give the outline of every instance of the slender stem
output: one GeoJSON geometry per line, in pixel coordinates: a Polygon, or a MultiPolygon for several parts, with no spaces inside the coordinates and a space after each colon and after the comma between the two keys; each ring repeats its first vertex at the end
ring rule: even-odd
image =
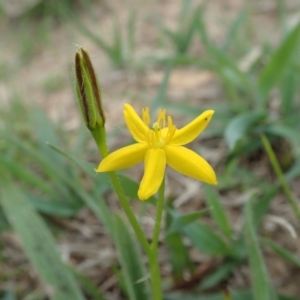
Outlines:
{"type": "Polygon", "coordinates": [[[161,226],[162,217],[164,204],[164,197],[165,183],[165,179],[163,179],[163,181],[160,187],[158,194],[157,206],[155,224],[153,234],[152,242],[151,244],[151,248],[157,248],[161,226]]]}
{"type": "Polygon", "coordinates": [[[140,226],[133,212],[125,195],[117,174],[114,172],[109,172],[109,175],[115,191],[119,199],[121,205],[132,227],[142,246],[146,254],[149,255],[151,250],[149,244],[145,235],[140,226]]]}
{"type": "MultiPolygon", "coordinates": [[[[119,199],[121,205],[133,229],[143,248],[148,258],[151,256],[151,250],[148,242],[146,237],[139,224],[129,204],[122,187],[116,172],[109,172],[110,178],[115,191],[119,199]]],[[[98,148],[102,156],[105,157],[108,155],[108,147],[107,147],[105,130],[103,127],[91,132],[96,142],[98,148]]]]}
{"type": "Polygon", "coordinates": [[[271,145],[269,141],[265,135],[261,135],[261,139],[268,156],[268,157],[277,176],[280,182],[290,204],[291,205],[296,217],[300,223],[300,209],[292,194],[292,193],[287,183],[279,163],[277,158],[271,145]]]}
{"type": "Polygon", "coordinates": [[[152,287],[153,295],[153,300],[162,300],[162,288],[160,270],[158,252],[158,244],[162,218],[164,205],[164,196],[165,182],[164,178],[159,190],[158,195],[156,214],[155,223],[152,240],[151,247],[151,256],[147,258],[149,259],[150,273],[152,287]]]}

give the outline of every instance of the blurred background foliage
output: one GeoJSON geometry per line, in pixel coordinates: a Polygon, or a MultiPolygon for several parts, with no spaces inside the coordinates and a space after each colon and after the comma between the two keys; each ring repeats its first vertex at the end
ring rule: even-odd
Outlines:
{"type": "MultiPolygon", "coordinates": [[[[142,253],[120,210],[105,174],[97,175],[93,171],[100,159],[90,136],[80,120],[73,85],[73,60],[77,44],[89,51],[99,75],[107,118],[110,149],[130,142],[122,120],[123,103],[129,102],[138,108],[149,106],[153,112],[162,106],[173,114],[177,124],[183,124],[208,108],[216,111],[211,123],[199,141],[191,146],[209,160],[217,172],[219,184],[216,189],[169,172],[167,187],[166,220],[160,243],[160,258],[166,300],[222,299],[227,292],[233,300],[300,299],[299,215],[300,131],[299,113],[300,99],[299,86],[300,14],[298,1],[286,0],[236,1],[232,0],[196,1],[104,1],[88,0],[66,1],[25,0],[21,1],[1,1],[0,6],[1,25],[0,91],[0,299],[62,299],[151,299],[142,253]]],[[[135,200],[141,169],[137,168],[121,174],[121,181],[146,232],[152,232],[155,197],[144,204],[135,200]]]]}

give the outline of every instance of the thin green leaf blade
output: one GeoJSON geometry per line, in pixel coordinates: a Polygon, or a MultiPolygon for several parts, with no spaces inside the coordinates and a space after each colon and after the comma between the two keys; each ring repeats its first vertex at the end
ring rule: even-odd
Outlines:
{"type": "Polygon", "coordinates": [[[169,260],[172,267],[172,275],[175,281],[184,279],[184,274],[186,270],[191,270],[192,266],[192,262],[189,256],[188,249],[184,244],[183,242],[182,235],[179,233],[175,233],[165,237],[165,241],[168,249],[169,255],[169,260]]]}
{"type": "Polygon", "coordinates": [[[229,246],[225,243],[221,237],[217,235],[214,231],[205,225],[199,222],[193,223],[183,229],[183,233],[191,240],[192,244],[202,252],[206,253],[212,256],[225,255],[231,255],[232,251],[229,246]]]}
{"type": "Polygon", "coordinates": [[[206,209],[190,213],[182,214],[178,213],[177,211],[170,208],[168,208],[167,211],[170,218],[168,225],[166,229],[166,236],[176,233],[180,232],[184,227],[194,222],[207,213],[208,210],[206,209]]]}
{"type": "Polygon", "coordinates": [[[42,220],[36,213],[30,204],[26,200],[21,191],[14,185],[8,181],[1,188],[1,203],[5,213],[11,224],[18,234],[22,242],[26,255],[44,283],[51,299],[56,300],[64,300],[69,299],[80,300],[84,299],[80,291],[74,278],[60,260],[52,235],[42,220]]]}
{"type": "Polygon", "coordinates": [[[300,33],[300,22],[290,33],[283,42],[271,58],[269,63],[265,67],[263,71],[258,80],[258,88],[260,99],[260,104],[262,108],[265,107],[266,101],[269,94],[271,90],[281,77],[296,53],[299,51],[300,33]]]}
{"type": "Polygon", "coordinates": [[[233,260],[228,260],[223,263],[212,273],[207,276],[202,280],[200,286],[198,287],[202,290],[206,290],[212,288],[216,286],[226,279],[238,265],[241,262],[233,260]]]}
{"type": "Polygon", "coordinates": [[[73,268],[69,268],[70,270],[77,280],[78,280],[85,291],[85,292],[91,296],[93,300],[105,300],[104,296],[103,295],[99,290],[99,289],[91,280],[74,269],[73,268]]]}
{"type": "Polygon", "coordinates": [[[230,121],[225,130],[225,139],[228,145],[231,150],[234,149],[238,141],[244,137],[245,137],[251,128],[260,122],[265,119],[266,115],[265,113],[257,112],[247,112],[236,116],[230,121]]]}
{"type": "Polygon", "coordinates": [[[259,247],[258,240],[256,234],[253,220],[252,211],[251,201],[250,200],[246,203],[245,210],[245,233],[246,237],[247,249],[248,254],[251,273],[251,277],[252,281],[254,298],[256,300],[262,300],[260,299],[269,300],[274,300],[274,296],[271,289],[268,272],[267,271],[262,254],[259,247]]]}
{"type": "Polygon", "coordinates": [[[282,257],[286,260],[293,264],[297,267],[300,268],[300,259],[294,255],[289,251],[271,240],[266,238],[265,238],[261,240],[263,241],[263,243],[273,250],[276,253],[282,257]]]}
{"type": "Polygon", "coordinates": [[[231,238],[232,234],[232,232],[230,224],[224,208],[220,201],[220,200],[216,192],[211,186],[205,185],[204,187],[205,199],[208,204],[211,208],[210,213],[222,232],[229,238],[231,238]]]}
{"type": "Polygon", "coordinates": [[[141,252],[134,235],[129,229],[129,225],[125,222],[121,216],[116,215],[114,221],[114,238],[120,260],[125,283],[129,299],[134,300],[151,300],[150,291],[142,258],[141,252]]]}
{"type": "Polygon", "coordinates": [[[291,66],[289,66],[289,68],[285,73],[282,79],[280,93],[281,91],[281,111],[284,116],[287,116],[293,112],[293,105],[296,98],[297,94],[299,79],[298,74],[298,70],[296,70],[291,66]]]}

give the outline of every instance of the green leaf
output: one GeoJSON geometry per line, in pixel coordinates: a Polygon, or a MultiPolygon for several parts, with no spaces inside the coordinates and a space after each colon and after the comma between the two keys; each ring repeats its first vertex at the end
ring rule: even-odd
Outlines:
{"type": "Polygon", "coordinates": [[[189,256],[188,249],[184,244],[182,239],[182,235],[178,233],[174,233],[165,237],[165,241],[168,249],[169,255],[168,255],[170,263],[172,267],[172,275],[176,282],[176,280],[178,280],[183,279],[185,271],[188,270],[186,269],[191,270],[192,266],[192,262],[189,256]]]}
{"type": "Polygon", "coordinates": [[[41,178],[40,174],[36,174],[31,170],[16,162],[15,159],[8,157],[3,156],[1,157],[0,158],[0,163],[2,168],[6,167],[7,172],[8,170],[15,179],[15,177],[23,181],[23,182],[35,187],[53,197],[57,196],[58,195],[54,191],[45,180],[46,179],[41,178]]]}
{"type": "Polygon", "coordinates": [[[290,65],[293,58],[299,50],[300,34],[300,22],[290,33],[275,52],[271,58],[269,62],[265,67],[260,76],[258,80],[258,89],[260,98],[260,102],[259,104],[261,108],[265,108],[266,104],[267,98],[271,90],[278,81],[283,75],[285,71],[290,65]]]}
{"type": "Polygon", "coordinates": [[[49,157],[52,161],[55,161],[55,164],[62,164],[62,158],[49,149],[46,143],[50,143],[55,145],[60,146],[60,142],[56,133],[54,129],[54,124],[49,119],[49,118],[41,108],[36,106],[30,110],[30,114],[28,114],[31,123],[33,127],[32,128],[33,133],[35,134],[36,140],[42,150],[44,155],[49,157]],[[38,124],[38,126],[35,125],[38,124]]]}
{"type": "Polygon", "coordinates": [[[27,193],[24,193],[29,203],[37,210],[42,213],[59,217],[71,217],[76,215],[82,207],[82,205],[78,205],[78,203],[74,202],[75,203],[65,202],[60,201],[53,199],[47,199],[47,200],[31,195],[27,193]]]}
{"type": "Polygon", "coordinates": [[[17,299],[15,295],[15,293],[11,292],[13,291],[7,290],[3,290],[5,291],[0,290],[0,300],[15,300],[17,299]]]}
{"type": "Polygon", "coordinates": [[[238,115],[231,120],[225,129],[225,139],[231,151],[232,150],[233,150],[240,139],[244,138],[253,127],[264,120],[266,118],[266,114],[261,112],[247,112],[238,115]]]}
{"type": "Polygon", "coordinates": [[[200,35],[201,40],[205,48],[207,56],[209,60],[208,66],[218,73],[229,95],[229,99],[235,100],[234,104],[242,108],[246,108],[250,106],[246,101],[242,101],[238,91],[243,91],[252,98],[256,98],[257,96],[250,78],[247,74],[240,70],[237,64],[235,59],[231,59],[224,51],[223,49],[220,49],[212,42],[207,33],[203,19],[203,17],[200,13],[198,20],[198,28],[200,35]]]}
{"type": "Polygon", "coordinates": [[[269,239],[265,238],[262,239],[262,240],[265,245],[266,245],[283,258],[291,263],[297,267],[300,268],[300,261],[299,257],[296,256],[291,253],[291,252],[274,242],[269,239]]]}
{"type": "MultiPolygon", "coordinates": [[[[270,205],[272,201],[277,194],[280,188],[279,184],[265,189],[264,190],[263,194],[257,196],[258,200],[257,202],[253,203],[253,209],[256,213],[252,216],[253,220],[253,224],[256,229],[259,225],[264,216],[268,211],[270,205]]],[[[250,198],[257,194],[255,190],[254,190],[249,197],[250,198]]]]}
{"type": "Polygon", "coordinates": [[[246,237],[247,249],[251,273],[251,277],[254,297],[255,300],[274,300],[274,297],[272,291],[268,274],[261,251],[260,250],[253,222],[252,209],[251,202],[250,200],[246,203],[245,210],[245,233],[246,237]]]}
{"type": "Polygon", "coordinates": [[[83,288],[86,293],[90,296],[91,296],[93,300],[105,300],[104,296],[102,294],[99,290],[99,288],[95,286],[93,282],[85,276],[78,272],[74,269],[70,267],[69,269],[73,274],[79,282],[83,288]]]}
{"type": "Polygon", "coordinates": [[[211,209],[210,208],[210,213],[222,232],[229,238],[231,238],[232,234],[232,232],[230,224],[224,208],[220,201],[218,195],[215,190],[211,186],[205,185],[204,187],[205,199],[208,205],[211,209]]]}
{"type": "MultiPolygon", "coordinates": [[[[224,293],[217,293],[219,294],[207,295],[184,295],[184,300],[225,300],[224,295],[224,293]]],[[[253,300],[253,295],[252,291],[248,290],[232,291],[230,289],[230,300],[253,300]]],[[[183,299],[182,295],[170,294],[172,295],[166,295],[164,296],[164,300],[183,300],[183,299]]],[[[278,295],[278,300],[298,300],[298,299],[291,297],[287,297],[282,295],[278,295]]],[[[260,298],[260,300],[264,300],[266,299],[260,298]]]]}
{"type": "MultiPolygon", "coordinates": [[[[217,293],[219,294],[207,295],[186,295],[184,296],[184,300],[224,300],[226,299],[224,295],[224,293],[217,293]]],[[[230,291],[230,300],[253,300],[252,293],[251,291],[246,290],[244,291],[230,291]]],[[[164,300],[183,300],[182,296],[183,295],[169,295],[164,298],[164,300]]]]}
{"type": "MultiPolygon", "coordinates": [[[[166,243],[169,255],[168,255],[172,270],[172,276],[175,283],[178,281],[183,279],[185,274],[186,270],[193,271],[193,263],[190,258],[189,254],[189,250],[186,246],[183,241],[183,237],[181,233],[173,233],[175,234],[165,235],[165,243],[166,243]]],[[[170,199],[167,203],[166,216],[165,221],[166,225],[165,226],[167,231],[173,219],[172,213],[173,207],[173,203],[170,199]]]]}
{"type": "Polygon", "coordinates": [[[19,150],[22,151],[22,155],[26,155],[30,158],[42,168],[44,174],[49,177],[51,181],[59,191],[63,194],[64,198],[73,201],[77,200],[77,198],[72,198],[70,195],[70,187],[74,189],[74,190],[78,190],[78,184],[71,175],[73,175],[70,170],[63,165],[59,164],[58,161],[54,161],[49,157],[44,155],[43,152],[37,149],[28,143],[25,143],[21,138],[5,135],[9,142],[19,150]]]}
{"type": "Polygon", "coordinates": [[[122,268],[122,272],[124,277],[128,295],[130,300],[149,300],[151,299],[148,279],[146,277],[146,273],[143,262],[142,257],[141,251],[139,247],[136,239],[134,235],[130,230],[130,226],[125,222],[121,216],[116,215],[114,219],[114,238],[118,253],[122,268]]]}
{"type": "Polygon", "coordinates": [[[110,184],[109,179],[107,173],[95,173],[94,168],[92,164],[77,158],[75,156],[65,152],[52,145],[48,144],[52,149],[61,155],[65,157],[81,168],[87,174],[92,177],[96,180],[95,190],[92,198],[84,189],[80,189],[77,191],[80,195],[85,204],[87,205],[96,216],[104,225],[111,235],[113,232],[113,226],[112,222],[111,213],[104,200],[102,196],[101,196],[105,191],[109,189],[110,184]]]}
{"type": "Polygon", "coordinates": [[[298,77],[298,71],[290,65],[288,69],[285,73],[283,79],[282,77],[281,87],[280,92],[281,90],[281,112],[284,116],[288,116],[289,114],[293,112],[293,105],[297,95],[298,85],[299,82],[298,77]]]}
{"type": "Polygon", "coordinates": [[[211,229],[205,225],[199,222],[193,223],[183,228],[183,232],[191,241],[194,246],[199,250],[212,256],[225,255],[232,255],[232,251],[228,245],[224,242],[222,238],[218,235],[211,229]]]}
{"type": "Polygon", "coordinates": [[[28,202],[16,185],[6,181],[1,187],[1,203],[5,213],[11,224],[21,239],[26,255],[44,283],[47,291],[51,291],[51,300],[63,300],[67,299],[82,300],[84,299],[73,276],[61,261],[52,235],[46,225],[28,202]]]}
{"type": "Polygon", "coordinates": [[[239,261],[229,260],[230,261],[226,261],[219,266],[215,271],[208,275],[202,280],[200,285],[199,286],[200,290],[204,290],[212,288],[216,286],[226,279],[230,274],[240,263],[239,261]]]}
{"type": "Polygon", "coordinates": [[[225,52],[229,46],[233,44],[235,38],[238,32],[247,18],[248,13],[247,9],[242,9],[237,16],[236,19],[234,19],[232,24],[230,25],[228,30],[226,34],[226,37],[224,43],[222,47],[222,50],[225,52]]]}
{"type": "Polygon", "coordinates": [[[182,214],[178,213],[175,209],[168,208],[166,209],[170,218],[169,221],[168,226],[167,226],[165,235],[168,236],[175,233],[179,232],[186,226],[194,222],[207,213],[208,209],[203,210],[190,213],[182,214]]]}
{"type": "Polygon", "coordinates": [[[262,128],[261,131],[262,132],[284,138],[284,139],[288,141],[292,147],[293,151],[293,154],[297,155],[300,144],[299,138],[299,131],[298,129],[294,127],[294,128],[290,125],[282,124],[272,123],[267,126],[262,128]]]}
{"type": "MultiPolygon", "coordinates": [[[[95,176],[95,170],[94,172],[95,167],[94,165],[90,163],[76,157],[75,156],[68,153],[49,143],[47,143],[48,146],[55,151],[61,155],[67,158],[74,163],[84,170],[86,173],[92,176],[95,176]]],[[[102,173],[100,175],[104,174],[106,173],[102,173]]]]}

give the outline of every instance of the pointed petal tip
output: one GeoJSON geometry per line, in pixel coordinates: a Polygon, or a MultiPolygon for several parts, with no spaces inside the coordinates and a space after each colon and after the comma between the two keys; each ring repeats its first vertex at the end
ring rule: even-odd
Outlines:
{"type": "Polygon", "coordinates": [[[206,178],[201,178],[203,179],[196,178],[196,179],[201,181],[207,184],[215,186],[219,183],[218,182],[216,179],[206,178]]]}
{"type": "Polygon", "coordinates": [[[100,163],[98,167],[99,168],[94,168],[94,171],[98,173],[103,172],[105,172],[105,169],[104,171],[102,167],[101,169],[100,163]]]}
{"type": "Polygon", "coordinates": [[[134,109],[133,108],[129,103],[124,103],[124,110],[130,109],[134,109]]]}
{"type": "Polygon", "coordinates": [[[207,110],[202,113],[204,113],[208,115],[208,116],[212,116],[215,112],[214,110],[207,110]]]}
{"type": "Polygon", "coordinates": [[[139,189],[138,192],[138,196],[139,200],[144,201],[148,200],[152,195],[150,195],[146,193],[144,192],[146,191],[141,191],[141,189],[139,189]]]}
{"type": "Polygon", "coordinates": [[[213,172],[214,173],[210,175],[212,176],[208,176],[211,177],[206,180],[203,181],[207,183],[208,183],[208,184],[216,186],[218,183],[214,170],[212,170],[213,172]]]}

